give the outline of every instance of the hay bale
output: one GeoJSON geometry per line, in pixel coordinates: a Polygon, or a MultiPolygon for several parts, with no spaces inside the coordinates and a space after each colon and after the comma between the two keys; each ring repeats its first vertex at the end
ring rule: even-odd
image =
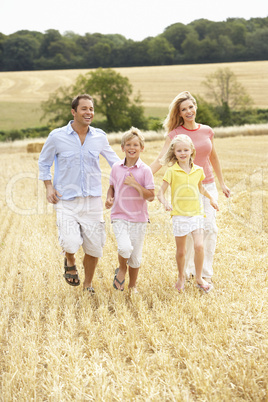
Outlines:
{"type": "Polygon", "coordinates": [[[44,144],[45,143],[29,143],[27,146],[27,152],[30,153],[40,153],[44,144]]]}

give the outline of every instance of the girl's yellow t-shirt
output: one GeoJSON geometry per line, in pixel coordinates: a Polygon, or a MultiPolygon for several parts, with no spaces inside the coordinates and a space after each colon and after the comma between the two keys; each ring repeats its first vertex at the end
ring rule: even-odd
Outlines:
{"type": "Polygon", "coordinates": [[[200,195],[198,184],[205,179],[205,175],[202,167],[194,164],[193,165],[189,174],[184,171],[177,162],[172,167],[168,168],[164,176],[163,180],[170,184],[171,188],[171,201],[173,209],[171,212],[171,215],[193,216],[200,215],[204,215],[203,204],[201,200],[200,195]]]}

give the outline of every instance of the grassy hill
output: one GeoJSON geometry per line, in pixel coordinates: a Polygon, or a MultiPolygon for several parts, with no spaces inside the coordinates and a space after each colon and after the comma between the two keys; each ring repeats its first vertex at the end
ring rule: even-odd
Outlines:
{"type": "MultiPolygon", "coordinates": [[[[236,75],[239,81],[247,90],[253,99],[256,107],[268,108],[268,100],[266,95],[268,91],[268,61],[258,61],[256,62],[247,62],[212,64],[167,66],[120,68],[114,69],[124,76],[128,77],[133,87],[134,95],[140,92],[147,115],[162,117],[166,115],[169,103],[180,91],[187,90],[196,95],[205,96],[205,89],[202,83],[207,75],[215,71],[219,68],[229,67],[236,75]]],[[[0,122],[0,130],[41,126],[40,119],[42,112],[40,108],[41,101],[46,100],[51,93],[61,86],[68,86],[73,84],[79,74],[84,74],[91,70],[58,70],[54,71],[12,72],[0,72],[0,105],[1,109],[0,122]]]]}

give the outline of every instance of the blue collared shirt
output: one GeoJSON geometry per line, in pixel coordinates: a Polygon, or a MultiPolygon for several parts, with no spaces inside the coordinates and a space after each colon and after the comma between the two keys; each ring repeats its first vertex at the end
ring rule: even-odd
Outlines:
{"type": "Polygon", "coordinates": [[[100,129],[90,127],[83,144],[82,145],[78,135],[73,129],[71,125],[72,121],[70,121],[67,126],[55,129],[49,135],[44,145],[39,158],[39,180],[52,180],[51,168],[54,161],[54,179],[53,184],[55,189],[62,195],[61,199],[66,200],[70,200],[77,197],[96,196],[101,196],[102,192],[101,179],[101,171],[99,163],[99,155],[101,154],[108,162],[110,166],[121,160],[112,149],[109,144],[106,134],[100,129]]]}

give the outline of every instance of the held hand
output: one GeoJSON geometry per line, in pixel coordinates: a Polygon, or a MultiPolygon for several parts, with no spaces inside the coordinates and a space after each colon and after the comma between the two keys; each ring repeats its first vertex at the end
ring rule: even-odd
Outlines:
{"type": "Polygon", "coordinates": [[[230,189],[224,184],[220,187],[222,187],[222,190],[225,196],[228,198],[230,197],[231,193],[230,189]]]}
{"type": "Polygon", "coordinates": [[[114,202],[114,197],[110,197],[112,198],[107,198],[105,204],[106,209],[110,209],[112,206],[114,202]]]}
{"type": "Polygon", "coordinates": [[[214,201],[213,197],[210,201],[211,206],[218,211],[219,211],[219,208],[217,203],[215,199],[214,201]]]}
{"type": "Polygon", "coordinates": [[[137,184],[137,183],[132,173],[131,172],[129,176],[126,176],[124,183],[124,184],[132,186],[136,184],[137,184]]]}
{"type": "Polygon", "coordinates": [[[46,194],[48,202],[54,204],[58,203],[60,197],[62,197],[62,196],[53,186],[49,186],[48,188],[47,186],[47,190],[46,194]]]}

